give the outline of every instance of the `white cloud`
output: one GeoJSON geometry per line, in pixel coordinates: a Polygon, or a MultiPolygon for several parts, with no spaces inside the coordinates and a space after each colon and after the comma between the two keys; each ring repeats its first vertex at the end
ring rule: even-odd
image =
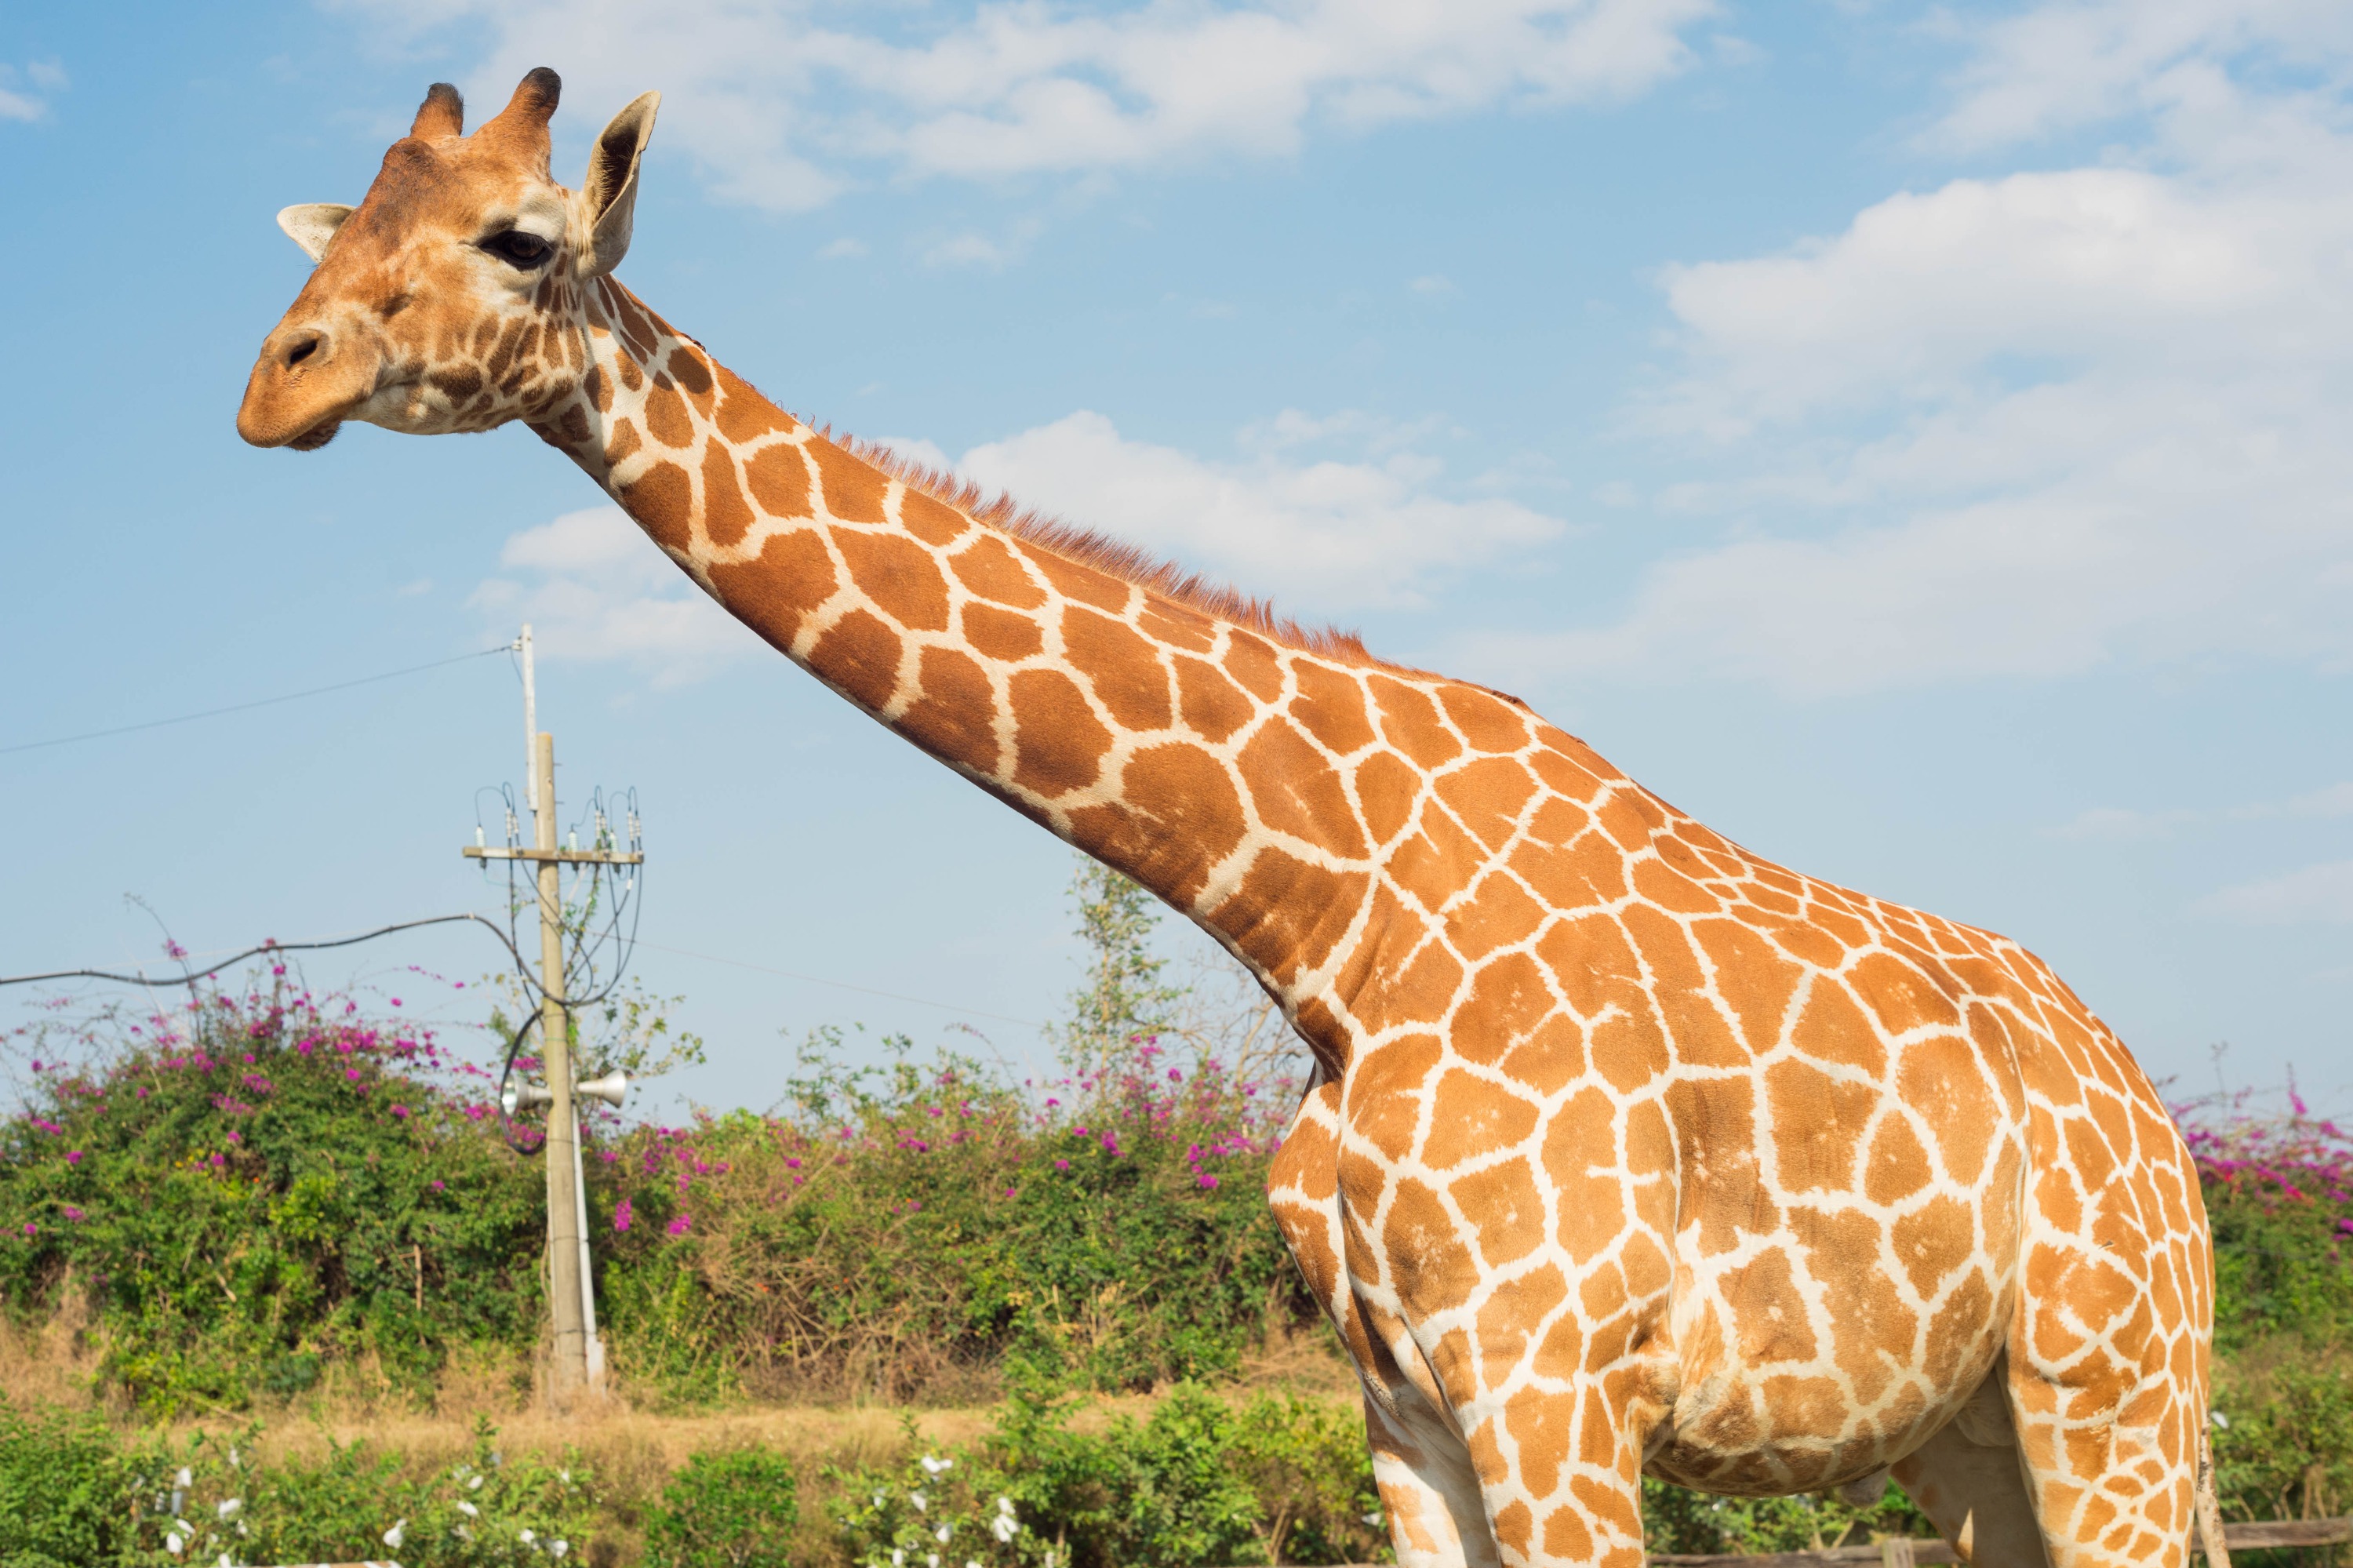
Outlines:
{"type": "MultiPolygon", "coordinates": [[[[1776,255],[1669,268],[1662,279],[1684,355],[1682,375],[1629,411],[1629,431],[1713,472],[1651,498],[1681,520],[1720,518],[1729,538],[1654,564],[1613,623],[1557,634],[1490,640],[1479,656],[1544,673],[1759,681],[1795,695],[1837,694],[1944,681],[2054,677],[2118,662],[2283,659],[2335,669],[2353,659],[2353,138],[2334,99],[2244,88],[2211,65],[2156,112],[2145,163],[1957,181],[1875,203],[1841,231],[1776,255]]],[[[2119,8],[2057,6],[2031,14],[2048,18],[2119,8]]]]}
{"type": "Polygon", "coordinates": [[[2066,839],[2118,842],[2147,841],[2171,837],[2178,829],[2202,821],[2206,814],[2193,810],[2147,810],[2126,808],[2102,807],[2087,810],[2054,832],[2054,836],[2066,839]]]}
{"type": "MultiPolygon", "coordinates": [[[[1299,454],[1297,448],[1366,428],[1361,417],[1317,420],[1292,411],[1243,435],[1270,430],[1254,454],[1239,462],[1215,462],[1182,450],[1125,438],[1101,414],[1083,411],[968,451],[952,466],[989,490],[1231,577],[1250,591],[1276,594],[1287,608],[1321,612],[1419,602],[1427,588],[1455,568],[1556,538],[1564,524],[1504,497],[1451,500],[1434,490],[1441,466],[1430,457],[1401,450],[1352,461],[1299,454]]],[[[1380,447],[1377,426],[1364,446],[1380,447]]]]}
{"type": "Polygon", "coordinates": [[[2353,50],[2353,12],[2338,0],[2084,0],[2031,7],[1982,30],[1974,59],[1959,77],[1959,100],[1937,124],[1934,139],[1964,149],[1997,146],[2113,118],[2196,89],[2220,64],[2251,57],[2274,65],[2341,69],[2353,50]]]}
{"type": "Polygon", "coordinates": [[[67,75],[58,63],[51,61],[31,63],[20,69],[0,62],[0,121],[36,122],[47,116],[49,99],[68,86],[67,75]]]}
{"type": "Polygon", "coordinates": [[[649,671],[658,684],[692,679],[760,647],[754,636],[705,596],[617,506],[606,505],[567,514],[510,536],[500,553],[503,574],[480,583],[468,601],[505,635],[520,621],[533,624],[535,647],[552,658],[588,661],[623,660],[649,671]]]}
{"type": "Polygon", "coordinates": [[[497,102],[532,65],[551,63],[565,74],[572,101],[616,106],[650,85],[665,90],[664,132],[706,166],[722,196],[785,210],[820,205],[866,167],[917,175],[982,176],[1111,170],[1217,157],[1288,155],[1317,124],[1352,130],[1513,105],[1605,101],[1636,95],[1692,63],[1682,31],[1716,9],[1712,0],[1266,0],[1219,5],[1164,0],[1089,12],[1032,4],[985,4],[944,26],[858,33],[823,26],[797,0],[684,0],[651,8],[631,0],[330,0],[407,44],[459,27],[487,30],[491,48],[470,86],[497,102]]]}
{"type": "Polygon", "coordinates": [[[2353,816],[2353,781],[2334,784],[2280,800],[2261,800],[2219,810],[2179,808],[2147,810],[2130,808],[2099,807],[2087,810],[2052,832],[2055,837],[2087,840],[2132,841],[2169,838],[2185,828],[2211,823],[2353,816]]]}
{"type": "Polygon", "coordinates": [[[2225,889],[2204,899],[2199,906],[2201,912],[2250,924],[2263,925],[2333,924],[2353,922],[2353,860],[2321,863],[2288,874],[2225,889]]]}

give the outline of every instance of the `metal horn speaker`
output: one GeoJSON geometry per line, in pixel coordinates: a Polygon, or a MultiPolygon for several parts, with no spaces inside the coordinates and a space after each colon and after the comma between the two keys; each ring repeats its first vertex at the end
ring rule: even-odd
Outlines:
{"type": "Polygon", "coordinates": [[[554,1096],[544,1086],[517,1079],[511,1079],[501,1092],[501,1102],[506,1116],[512,1118],[522,1110],[543,1107],[551,1103],[554,1096]]]}
{"type": "Polygon", "coordinates": [[[598,1099],[617,1110],[622,1106],[629,1083],[628,1074],[617,1069],[600,1078],[580,1083],[575,1086],[575,1095],[598,1099]]]}

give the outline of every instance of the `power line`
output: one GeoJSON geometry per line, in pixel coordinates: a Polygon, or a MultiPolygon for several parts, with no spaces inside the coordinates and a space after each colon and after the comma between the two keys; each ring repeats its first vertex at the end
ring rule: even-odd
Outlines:
{"type": "Polygon", "coordinates": [[[495,648],[296,692],[161,719],[0,747],[2,756],[168,726],[337,692],[412,674],[511,651],[509,644],[495,648]]]}
{"type": "Polygon", "coordinates": [[[338,938],[297,942],[266,941],[206,968],[161,979],[83,969],[19,976],[0,976],[0,986],[87,979],[152,988],[179,987],[210,977],[251,957],[286,952],[322,950],[351,946],[399,932],[442,924],[470,922],[487,927],[514,956],[519,968],[523,962],[513,943],[496,923],[480,915],[470,912],[406,921],[338,938]]]}
{"type": "Polygon", "coordinates": [[[1035,1021],[1015,1018],[989,1012],[923,999],[740,960],[662,945],[640,938],[636,945],[645,948],[702,960],[938,1010],[965,1016],[984,1018],[1029,1028],[1045,1027],[1035,1021]]]}

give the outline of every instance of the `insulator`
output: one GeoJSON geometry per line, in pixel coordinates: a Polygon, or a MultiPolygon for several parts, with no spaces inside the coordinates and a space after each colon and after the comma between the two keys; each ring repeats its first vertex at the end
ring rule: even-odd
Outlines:
{"type": "Polygon", "coordinates": [[[476,848],[486,847],[486,836],[484,828],[479,822],[476,827],[476,848]]]}

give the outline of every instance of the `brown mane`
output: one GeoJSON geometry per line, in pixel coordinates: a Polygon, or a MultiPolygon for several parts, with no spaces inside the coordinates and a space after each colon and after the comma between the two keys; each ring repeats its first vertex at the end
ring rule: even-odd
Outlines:
{"type": "Polygon", "coordinates": [[[1101,533],[1017,504],[1008,494],[987,495],[977,483],[904,458],[886,446],[819,428],[818,433],[910,487],[988,526],[1071,562],[1119,577],[1162,599],[1240,627],[1295,650],[1345,663],[1425,677],[1431,673],[1371,655],[1356,631],[1301,622],[1277,614],[1270,601],[1101,533]]]}

